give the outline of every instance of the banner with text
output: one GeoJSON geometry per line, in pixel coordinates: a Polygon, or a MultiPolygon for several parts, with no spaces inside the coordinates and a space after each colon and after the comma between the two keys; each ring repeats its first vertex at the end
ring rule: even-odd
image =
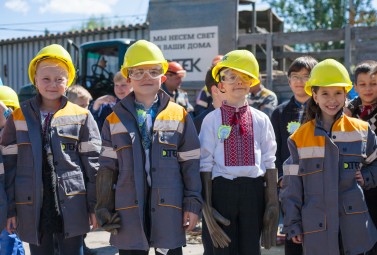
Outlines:
{"type": "Polygon", "coordinates": [[[181,28],[179,29],[154,30],[150,31],[150,40],[157,45],[162,50],[164,55],[167,60],[172,60],[180,63],[187,72],[187,75],[184,81],[204,81],[205,75],[208,69],[211,65],[212,60],[218,53],[218,26],[211,26],[209,27],[181,28]]]}

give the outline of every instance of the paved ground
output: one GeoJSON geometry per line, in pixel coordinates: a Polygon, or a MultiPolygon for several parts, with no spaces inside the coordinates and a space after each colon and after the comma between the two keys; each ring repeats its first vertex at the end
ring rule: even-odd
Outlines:
{"type": "MultiPolygon", "coordinates": [[[[109,239],[109,233],[102,231],[97,231],[93,232],[90,232],[85,240],[88,246],[96,251],[98,255],[118,255],[118,250],[114,247],[110,246],[108,241],[109,239]]],[[[203,248],[200,242],[200,238],[194,238],[188,238],[188,245],[183,248],[183,255],[203,255],[203,248]]],[[[284,251],[283,246],[277,246],[279,247],[274,247],[268,251],[266,250],[262,250],[262,255],[283,255],[284,251]]],[[[31,255],[28,248],[28,244],[24,244],[26,255],[31,255]]],[[[152,251],[148,254],[155,255],[154,251],[152,251]]]]}

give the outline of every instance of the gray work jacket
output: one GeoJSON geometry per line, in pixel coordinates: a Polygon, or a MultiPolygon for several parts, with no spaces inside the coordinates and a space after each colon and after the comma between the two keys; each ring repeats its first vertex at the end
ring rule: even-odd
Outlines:
{"type": "MultiPolygon", "coordinates": [[[[101,147],[101,141],[97,125],[89,111],[67,101],[63,96],[60,108],[52,117],[50,129],[51,146],[57,179],[58,196],[60,209],[62,214],[64,234],[66,238],[84,234],[89,231],[89,212],[93,213],[96,201],[96,175],[98,168],[98,159],[101,147]]],[[[4,161],[6,193],[8,197],[8,218],[17,216],[17,231],[22,241],[34,244],[40,244],[39,236],[40,214],[43,200],[42,165],[42,142],[40,114],[40,95],[21,103],[21,108],[15,110],[7,121],[3,131],[1,143],[4,161]]]]}
{"type": "Polygon", "coordinates": [[[360,169],[364,180],[366,189],[375,187],[377,183],[377,149],[376,136],[371,130],[367,122],[342,115],[340,115],[333,125],[329,136],[323,128],[319,120],[313,120],[301,126],[288,140],[288,145],[291,155],[283,166],[283,187],[280,193],[280,197],[284,214],[284,223],[283,232],[288,234],[288,239],[303,233],[303,246],[305,255],[335,255],[339,254],[339,237],[340,235],[345,254],[350,255],[363,253],[371,249],[377,240],[377,232],[369,214],[362,189],[355,179],[355,173],[360,169]]]}
{"type": "Polygon", "coordinates": [[[185,245],[185,231],[183,227],[183,212],[188,211],[200,215],[202,202],[201,193],[201,183],[199,171],[200,146],[197,134],[191,118],[183,108],[175,103],[171,102],[169,96],[160,90],[158,94],[160,104],[153,126],[152,142],[150,150],[150,163],[151,187],[149,188],[146,180],[145,163],[145,152],[142,145],[141,135],[138,128],[137,115],[134,105],[134,92],[121,101],[113,108],[114,112],[107,117],[102,132],[103,145],[101,154],[99,171],[106,170],[114,171],[117,177],[115,192],[115,208],[119,213],[121,220],[121,226],[117,235],[111,235],[110,243],[120,249],[131,250],[148,250],[150,246],[171,249],[185,245]],[[146,220],[147,216],[151,220],[147,228],[146,220]]]}

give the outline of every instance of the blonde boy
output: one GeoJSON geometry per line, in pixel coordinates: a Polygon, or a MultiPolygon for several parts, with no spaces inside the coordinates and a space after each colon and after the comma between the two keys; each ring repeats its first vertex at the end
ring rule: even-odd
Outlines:
{"type": "Polygon", "coordinates": [[[75,78],[75,70],[69,53],[60,45],[53,44],[41,49],[29,65],[29,78],[36,87],[38,95],[22,103],[20,107],[12,113],[5,125],[1,142],[4,160],[6,191],[8,199],[8,212],[7,229],[9,233],[17,231],[23,241],[29,243],[31,255],[49,255],[54,254],[54,240],[58,241],[59,255],[81,255],[83,240],[82,236],[90,230],[89,221],[96,229],[96,220],[94,215],[95,195],[95,178],[98,166],[98,159],[101,143],[98,128],[89,111],[67,101],[64,94],[75,78]]]}
{"type": "Polygon", "coordinates": [[[73,103],[78,105],[83,108],[88,109],[89,104],[92,99],[92,97],[88,90],[86,90],[83,86],[79,85],[71,85],[67,90],[67,95],[66,95],[69,101],[73,103]]]}

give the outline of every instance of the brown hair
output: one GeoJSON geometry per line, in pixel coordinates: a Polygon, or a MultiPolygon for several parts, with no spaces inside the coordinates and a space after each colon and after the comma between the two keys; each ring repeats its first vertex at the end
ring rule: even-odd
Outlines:
{"type": "MultiPolygon", "coordinates": [[[[304,123],[308,122],[314,119],[315,119],[316,115],[320,113],[321,111],[320,107],[318,106],[313,98],[313,94],[308,101],[307,104],[305,118],[303,122],[304,123]]],[[[312,94],[317,93],[319,89],[319,87],[317,86],[313,86],[312,89],[312,94]]]]}
{"type": "Polygon", "coordinates": [[[218,82],[214,79],[212,75],[212,71],[213,67],[211,68],[209,68],[206,74],[205,81],[205,85],[207,89],[207,91],[211,94],[212,94],[211,91],[211,87],[213,86],[217,86],[218,84],[218,82]]]}
{"type": "Polygon", "coordinates": [[[113,83],[119,82],[123,80],[126,80],[127,78],[123,76],[121,72],[119,70],[114,76],[113,81],[115,82],[113,83]]]}
{"type": "MultiPolygon", "coordinates": [[[[354,81],[357,86],[357,79],[359,74],[364,73],[369,73],[377,66],[377,62],[373,60],[365,60],[367,61],[363,61],[356,65],[354,72],[354,77],[355,81],[354,81]]],[[[372,76],[372,73],[371,74],[372,76]]]]}
{"type": "Polygon", "coordinates": [[[91,95],[83,86],[79,85],[71,85],[67,90],[67,94],[66,94],[69,101],[74,103],[78,98],[80,98],[92,100],[92,96],[91,95]]]}
{"type": "Polygon", "coordinates": [[[376,75],[377,73],[377,65],[375,66],[374,67],[370,72],[370,75],[376,75]]]}
{"type": "Polygon", "coordinates": [[[308,70],[309,74],[313,68],[318,62],[316,59],[308,55],[304,55],[304,56],[296,58],[289,67],[288,70],[288,74],[287,72],[288,78],[292,72],[298,72],[304,68],[308,70]]]}

